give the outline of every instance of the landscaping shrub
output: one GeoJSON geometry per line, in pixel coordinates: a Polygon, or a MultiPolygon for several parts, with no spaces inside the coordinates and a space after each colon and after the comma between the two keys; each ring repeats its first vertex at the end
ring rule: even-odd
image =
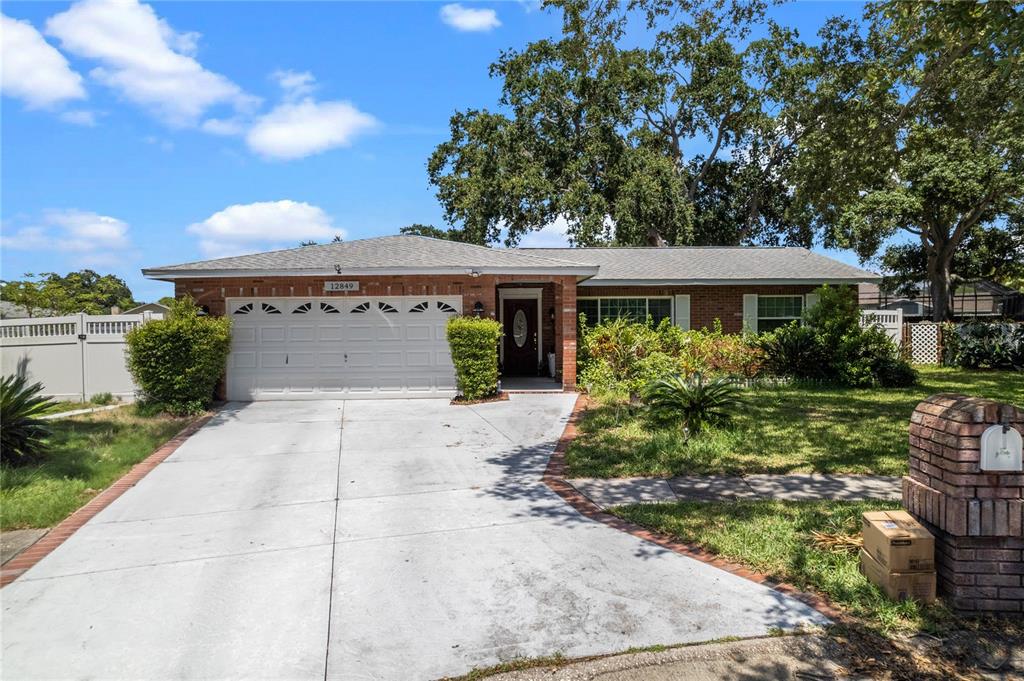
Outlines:
{"type": "Polygon", "coordinates": [[[1024,370],[1024,324],[1009,322],[989,322],[977,320],[960,324],[946,324],[943,328],[944,363],[969,369],[982,368],[1024,370]]]}
{"type": "Polygon", "coordinates": [[[681,423],[692,435],[730,419],[731,413],[740,405],[740,388],[730,379],[721,377],[706,381],[701,373],[697,372],[691,378],[685,378],[677,374],[651,382],[644,390],[644,398],[652,417],[659,421],[681,423]]]}
{"type": "Polygon", "coordinates": [[[0,449],[4,463],[14,466],[29,464],[39,460],[46,454],[48,448],[46,439],[51,433],[46,421],[38,420],[51,404],[51,399],[39,395],[43,388],[41,383],[28,384],[25,376],[5,376],[0,379],[0,449]]]}
{"type": "Polygon", "coordinates": [[[230,347],[230,320],[223,317],[204,316],[192,300],[186,297],[172,302],[167,317],[140,325],[126,334],[128,367],[140,389],[144,400],[155,403],[162,409],[175,414],[197,413],[205,409],[212,400],[215,386],[224,372],[230,347]]]}
{"type": "Polygon", "coordinates": [[[762,367],[763,352],[742,336],[723,333],[718,323],[713,330],[684,331],[665,319],[658,326],[621,319],[605,321],[593,327],[582,326],[580,330],[578,359],[579,367],[578,383],[591,391],[616,391],[637,395],[652,381],[674,374],[688,376],[698,372],[710,376],[754,377],[762,367]]]}
{"type": "Polygon", "coordinates": [[[103,392],[92,396],[89,401],[93,404],[101,406],[105,406],[114,403],[115,399],[113,395],[109,392],[103,392]]]}
{"type": "Polygon", "coordinates": [[[916,372],[900,355],[899,350],[883,330],[874,326],[863,327],[856,297],[849,288],[824,286],[818,290],[819,302],[804,313],[804,326],[793,323],[761,335],[757,341],[766,354],[766,365],[775,374],[797,378],[826,380],[856,387],[880,386],[885,387],[902,387],[915,384],[917,377],[916,372]]]}
{"type": "Polygon", "coordinates": [[[455,367],[458,387],[463,397],[468,400],[479,399],[497,394],[498,384],[498,343],[502,335],[502,325],[495,320],[473,317],[451,317],[447,324],[447,337],[455,367]]]}

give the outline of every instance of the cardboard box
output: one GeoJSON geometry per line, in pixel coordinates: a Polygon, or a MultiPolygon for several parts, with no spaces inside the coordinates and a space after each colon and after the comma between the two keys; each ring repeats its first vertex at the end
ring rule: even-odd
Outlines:
{"type": "Polygon", "coordinates": [[[892,599],[899,601],[911,599],[927,603],[933,602],[936,597],[936,572],[914,572],[904,573],[890,572],[862,548],[860,554],[860,572],[866,576],[869,581],[878,586],[892,599]]]}
{"type": "Polygon", "coordinates": [[[935,548],[933,536],[907,512],[901,510],[865,512],[862,517],[863,548],[887,571],[895,573],[924,572],[934,571],[935,567],[934,554],[935,548]]]}

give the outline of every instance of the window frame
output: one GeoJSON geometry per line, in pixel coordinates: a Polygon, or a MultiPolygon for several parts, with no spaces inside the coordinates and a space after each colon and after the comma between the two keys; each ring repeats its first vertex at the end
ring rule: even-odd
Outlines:
{"type": "MultiPolygon", "coordinates": [[[[641,322],[645,322],[650,313],[650,300],[664,300],[668,302],[668,318],[671,323],[675,324],[675,313],[674,296],[670,295],[631,296],[627,295],[620,295],[618,296],[577,296],[577,301],[584,300],[592,300],[597,301],[597,321],[588,319],[588,326],[595,325],[601,322],[602,318],[602,301],[607,300],[644,300],[644,308],[645,310],[644,319],[635,321],[641,322]]],[[[577,308],[577,320],[580,312],[577,308]]]]}
{"type": "MultiPolygon", "coordinates": [[[[758,307],[756,320],[758,333],[765,331],[762,325],[762,320],[767,321],[779,321],[783,322],[780,327],[793,321],[797,321],[799,325],[803,326],[803,315],[807,307],[805,294],[757,294],[758,307]],[[761,316],[760,311],[760,300],[771,298],[795,298],[799,300],[800,311],[796,317],[788,316],[761,316]]],[[[777,326],[770,330],[779,327],[777,326]]]]}

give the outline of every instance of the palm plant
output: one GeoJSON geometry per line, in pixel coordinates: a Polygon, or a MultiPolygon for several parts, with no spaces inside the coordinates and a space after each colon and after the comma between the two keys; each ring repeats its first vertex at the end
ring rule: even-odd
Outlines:
{"type": "Polygon", "coordinates": [[[5,376],[0,379],[0,455],[5,463],[12,465],[22,465],[35,461],[45,453],[47,447],[46,438],[51,434],[47,423],[37,418],[51,405],[50,399],[39,395],[43,388],[41,382],[29,385],[25,376],[5,376]]]}
{"type": "Polygon", "coordinates": [[[687,379],[677,374],[651,382],[644,391],[644,397],[653,418],[663,422],[681,423],[690,435],[728,420],[732,413],[741,403],[739,387],[727,378],[714,378],[707,382],[699,371],[687,379]]]}

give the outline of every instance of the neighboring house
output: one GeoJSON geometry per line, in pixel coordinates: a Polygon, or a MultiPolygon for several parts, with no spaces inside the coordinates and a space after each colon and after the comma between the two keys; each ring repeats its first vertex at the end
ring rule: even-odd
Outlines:
{"type": "MultiPolygon", "coordinates": [[[[980,281],[959,285],[953,295],[953,313],[956,318],[1019,316],[1022,312],[1024,295],[1019,292],[991,281],[980,281]]],[[[902,310],[905,319],[932,319],[932,310],[930,288],[927,282],[922,282],[915,287],[911,295],[898,295],[885,292],[877,284],[871,283],[862,285],[859,290],[860,307],[867,309],[902,310]]]]}
{"type": "Polygon", "coordinates": [[[769,329],[799,318],[818,285],[878,282],[879,276],[801,248],[668,248],[496,249],[411,235],[367,239],[144,269],[146,277],[175,283],[175,296],[190,295],[211,314],[232,317],[232,350],[227,372],[226,398],[238,400],[450,395],[455,382],[445,334],[445,322],[451,314],[475,314],[499,319],[506,330],[500,348],[503,376],[545,374],[548,352],[554,355],[555,372],[565,389],[576,383],[576,331],[580,312],[592,319],[620,316],[667,318],[684,329],[711,327],[717,318],[726,332],[769,329]]]}
{"type": "Polygon", "coordinates": [[[170,307],[157,302],[153,302],[140,305],[127,310],[122,314],[140,314],[146,312],[165,315],[169,312],[170,307]]]}

